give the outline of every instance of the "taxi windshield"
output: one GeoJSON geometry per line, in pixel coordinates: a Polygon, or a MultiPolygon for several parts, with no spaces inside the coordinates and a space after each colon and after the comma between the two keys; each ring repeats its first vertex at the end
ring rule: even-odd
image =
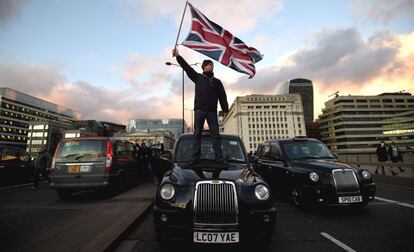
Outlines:
{"type": "MultiPolygon", "coordinates": [[[[230,163],[247,163],[247,160],[241,144],[239,141],[232,139],[225,139],[221,138],[221,144],[225,160],[230,163]]],[[[192,159],[192,154],[194,150],[194,142],[192,138],[188,138],[180,141],[178,149],[176,153],[176,162],[190,162],[192,159]]],[[[201,159],[215,160],[215,153],[213,147],[212,138],[203,138],[201,144],[201,159]]]]}
{"type": "Polygon", "coordinates": [[[323,143],[307,141],[303,142],[299,142],[293,141],[295,142],[286,142],[281,144],[282,147],[288,158],[292,160],[311,159],[336,159],[331,152],[323,143]]]}

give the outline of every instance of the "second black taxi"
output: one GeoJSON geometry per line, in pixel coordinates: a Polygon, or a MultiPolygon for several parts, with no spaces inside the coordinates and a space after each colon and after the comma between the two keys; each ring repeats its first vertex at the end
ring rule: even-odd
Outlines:
{"type": "Polygon", "coordinates": [[[298,206],[333,205],[342,205],[353,206],[356,208],[364,208],[370,200],[374,199],[376,190],[376,186],[369,171],[352,164],[339,161],[335,155],[319,140],[302,137],[298,138],[271,140],[265,142],[259,145],[256,156],[253,157],[255,169],[271,186],[275,194],[279,194],[290,197],[291,201],[298,206]]]}

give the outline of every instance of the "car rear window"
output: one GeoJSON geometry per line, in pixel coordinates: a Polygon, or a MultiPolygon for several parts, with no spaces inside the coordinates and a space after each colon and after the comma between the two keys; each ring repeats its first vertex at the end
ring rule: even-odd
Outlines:
{"type": "Polygon", "coordinates": [[[106,142],[105,140],[74,140],[72,141],[67,141],[63,142],[61,147],[57,154],[57,157],[65,158],[68,157],[78,157],[82,156],[93,157],[105,156],[106,142]]]}

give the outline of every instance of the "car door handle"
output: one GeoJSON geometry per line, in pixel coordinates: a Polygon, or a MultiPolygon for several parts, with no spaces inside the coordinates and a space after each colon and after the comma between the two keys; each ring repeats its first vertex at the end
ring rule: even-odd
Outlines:
{"type": "Polygon", "coordinates": [[[21,167],[25,167],[25,165],[21,165],[21,167]]]}
{"type": "Polygon", "coordinates": [[[2,165],[1,167],[0,165],[0,168],[4,168],[6,167],[2,165]]]}

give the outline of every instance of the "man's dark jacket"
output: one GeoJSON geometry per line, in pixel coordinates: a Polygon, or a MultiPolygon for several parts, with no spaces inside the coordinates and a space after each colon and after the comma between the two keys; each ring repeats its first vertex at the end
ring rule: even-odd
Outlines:
{"type": "Polygon", "coordinates": [[[208,111],[213,112],[217,112],[217,102],[219,101],[223,112],[228,113],[228,104],[225,90],[222,83],[219,79],[215,78],[213,73],[207,72],[201,74],[196,72],[181,56],[177,56],[177,61],[181,66],[187,74],[190,79],[195,83],[195,91],[194,110],[208,111]]]}
{"type": "Polygon", "coordinates": [[[378,157],[378,161],[382,162],[384,161],[388,161],[388,155],[387,150],[385,146],[384,147],[378,146],[376,150],[377,156],[378,157]]]}

